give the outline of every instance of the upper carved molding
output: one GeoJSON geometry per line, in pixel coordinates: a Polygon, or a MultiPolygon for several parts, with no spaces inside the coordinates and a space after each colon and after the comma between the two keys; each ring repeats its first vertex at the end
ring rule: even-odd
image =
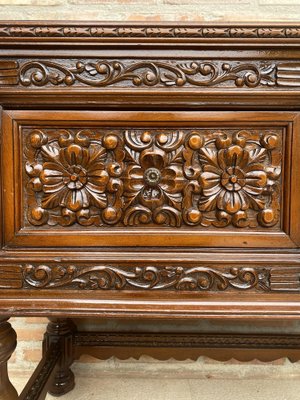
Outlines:
{"type": "Polygon", "coordinates": [[[7,23],[3,22],[0,26],[0,38],[28,38],[32,37],[41,38],[93,38],[110,39],[114,38],[119,39],[129,38],[140,39],[183,39],[204,39],[208,38],[219,39],[260,39],[281,38],[294,39],[300,38],[300,26],[297,24],[289,25],[285,24],[279,25],[262,25],[258,26],[252,25],[210,25],[188,24],[156,24],[152,23],[148,24],[142,23],[69,23],[65,22],[55,23],[37,23],[33,22],[11,23],[7,23]]]}

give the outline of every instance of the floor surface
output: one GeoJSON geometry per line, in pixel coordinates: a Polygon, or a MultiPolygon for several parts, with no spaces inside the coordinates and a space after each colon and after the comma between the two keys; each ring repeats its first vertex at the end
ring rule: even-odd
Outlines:
{"type": "MultiPolygon", "coordinates": [[[[251,400],[299,400],[300,396],[300,380],[292,376],[290,379],[270,379],[266,378],[262,379],[249,379],[245,376],[239,379],[206,378],[206,379],[189,378],[186,376],[182,378],[179,365],[177,365],[178,369],[172,376],[168,373],[163,379],[157,377],[150,373],[148,377],[142,377],[132,371],[121,377],[119,371],[116,375],[104,373],[101,378],[101,372],[96,367],[97,373],[94,369],[89,378],[86,367],[83,376],[80,373],[81,369],[80,364],[74,366],[76,378],[76,386],[74,390],[61,398],[65,400],[158,400],[251,400]]],[[[19,392],[24,386],[28,377],[26,372],[17,371],[10,374],[13,383],[19,392]]],[[[48,395],[47,400],[56,398],[48,395]]],[[[243,365],[238,367],[243,369],[243,365]]]]}

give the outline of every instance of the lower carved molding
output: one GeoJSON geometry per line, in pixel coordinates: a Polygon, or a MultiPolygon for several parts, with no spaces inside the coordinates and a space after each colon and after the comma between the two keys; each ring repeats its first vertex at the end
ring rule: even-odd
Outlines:
{"type": "Polygon", "coordinates": [[[300,292],[300,267],[283,267],[275,266],[249,267],[233,266],[229,267],[207,266],[191,266],[187,267],[179,265],[171,266],[156,266],[152,265],[144,266],[86,265],[61,265],[53,264],[45,265],[27,264],[21,265],[0,266],[0,289],[55,289],[60,288],[64,289],[95,290],[141,290],[200,291],[240,291],[251,290],[265,292],[300,292]]]}
{"type": "Polygon", "coordinates": [[[264,335],[260,334],[256,335],[230,334],[194,334],[144,333],[122,333],[78,332],[75,336],[75,346],[108,346],[117,347],[121,346],[136,347],[179,347],[222,348],[269,348],[274,349],[279,348],[296,349],[300,348],[300,335],[264,335]]]}

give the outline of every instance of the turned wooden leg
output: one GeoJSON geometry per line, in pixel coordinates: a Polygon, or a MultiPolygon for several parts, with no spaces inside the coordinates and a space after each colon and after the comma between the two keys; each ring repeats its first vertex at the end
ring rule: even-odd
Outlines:
{"type": "Polygon", "coordinates": [[[59,367],[49,391],[50,394],[56,396],[61,396],[72,390],[75,386],[74,375],[70,368],[74,360],[73,341],[73,335],[76,330],[74,323],[70,319],[49,318],[50,321],[48,325],[43,344],[43,352],[47,351],[51,343],[56,342],[61,342],[61,348],[62,356],[59,363],[59,367]]]}
{"type": "Polygon", "coordinates": [[[11,383],[8,376],[7,363],[12,354],[16,347],[16,334],[8,321],[9,317],[0,317],[0,400],[15,400],[19,398],[17,392],[11,383]]]}

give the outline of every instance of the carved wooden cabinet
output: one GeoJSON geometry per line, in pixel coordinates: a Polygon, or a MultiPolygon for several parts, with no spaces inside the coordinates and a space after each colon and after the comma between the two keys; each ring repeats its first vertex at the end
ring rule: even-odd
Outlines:
{"type": "Polygon", "coordinates": [[[123,356],[148,352],[162,358],[172,355],[180,357],[207,354],[223,360],[230,353],[244,360],[254,355],[266,360],[286,355],[295,360],[300,358],[300,335],[218,334],[200,333],[134,332],[134,320],[151,321],[158,331],[160,321],[180,321],[184,324],[199,319],[295,320],[300,318],[300,224],[300,110],[300,25],[245,26],[148,24],[1,22],[0,27],[1,184],[0,318],[0,400],[14,400],[17,396],[7,377],[6,364],[15,346],[15,333],[7,321],[10,316],[49,316],[50,322],[45,336],[43,359],[19,398],[26,399],[43,399],[48,391],[60,395],[72,389],[75,381],[69,365],[84,351],[94,351],[100,356],[118,353],[123,356]],[[132,332],[84,332],[76,329],[71,317],[128,318],[132,324],[132,332]]]}

